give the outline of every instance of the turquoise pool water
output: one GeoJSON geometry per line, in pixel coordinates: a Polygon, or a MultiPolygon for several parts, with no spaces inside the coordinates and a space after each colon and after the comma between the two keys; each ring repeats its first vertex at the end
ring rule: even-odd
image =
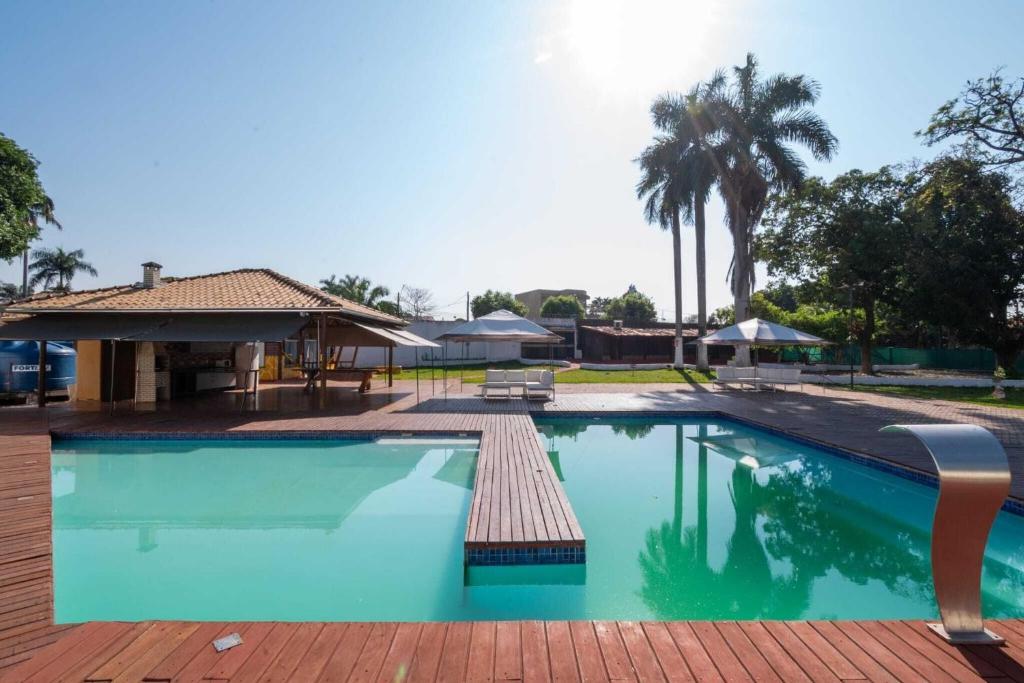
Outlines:
{"type": "MultiPolygon", "coordinates": [[[[392,440],[379,443],[340,441],[56,441],[53,468],[56,617],[62,622],[104,619],[296,620],[359,620],[792,618],[918,618],[935,616],[928,557],[929,528],[936,490],[831,456],[807,446],[724,420],[538,419],[538,429],[587,536],[587,566],[463,568],[462,544],[476,460],[476,443],[392,440]]],[[[990,539],[984,577],[984,602],[987,616],[1024,616],[1024,519],[1002,513],[990,539]]]]}

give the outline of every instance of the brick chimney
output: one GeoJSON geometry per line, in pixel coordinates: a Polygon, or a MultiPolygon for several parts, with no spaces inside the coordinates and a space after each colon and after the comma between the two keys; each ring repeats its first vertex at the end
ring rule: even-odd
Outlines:
{"type": "Polygon", "coordinates": [[[150,261],[142,264],[143,270],[143,276],[142,287],[149,289],[161,286],[161,270],[162,266],[158,263],[150,261]]]}

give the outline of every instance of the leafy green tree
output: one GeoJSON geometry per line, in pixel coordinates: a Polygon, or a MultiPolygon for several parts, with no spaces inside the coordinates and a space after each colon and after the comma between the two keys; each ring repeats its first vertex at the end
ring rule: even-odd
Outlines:
{"type": "Polygon", "coordinates": [[[515,299],[512,293],[488,289],[484,294],[476,296],[471,301],[471,311],[474,318],[478,318],[498,310],[506,310],[524,317],[529,313],[525,304],[515,299]]]}
{"type": "Polygon", "coordinates": [[[92,265],[84,260],[84,251],[80,249],[67,252],[58,247],[54,249],[34,249],[31,255],[34,260],[29,266],[29,270],[33,273],[30,282],[33,287],[40,285],[47,290],[66,292],[71,290],[71,283],[75,275],[82,272],[95,276],[99,274],[92,265]]]}
{"type": "Polygon", "coordinates": [[[0,282],[0,301],[10,301],[16,299],[20,296],[22,289],[16,284],[5,282],[0,282]]]}
{"type": "Polygon", "coordinates": [[[929,126],[918,133],[929,146],[950,139],[958,140],[967,153],[986,166],[1005,167],[1024,163],[1024,77],[1009,81],[1005,81],[998,69],[987,77],[968,82],[958,97],[943,104],[932,116],[929,126]]]}
{"type": "Polygon", "coordinates": [[[649,322],[657,319],[657,313],[653,301],[647,296],[637,291],[632,285],[625,294],[611,301],[605,311],[605,318],[615,320],[624,320],[638,322],[649,322]]]}
{"type": "Polygon", "coordinates": [[[872,373],[871,353],[876,330],[876,308],[878,301],[890,301],[895,297],[908,239],[908,230],[901,218],[903,181],[888,168],[869,174],[855,169],[828,182],[813,177],[794,190],[772,196],[764,218],[764,231],[758,236],[756,254],[768,264],[769,274],[795,278],[806,286],[817,286],[831,302],[839,303],[852,294],[854,306],[864,310],[863,324],[856,330],[848,330],[848,334],[858,334],[861,350],[862,373],[872,373]]]}
{"type": "Polygon", "coordinates": [[[21,295],[28,296],[28,245],[39,236],[41,222],[61,227],[54,214],[54,202],[47,196],[37,175],[38,161],[29,153],[9,138],[0,133],[0,259],[11,260],[18,254],[22,254],[25,274],[21,295]]]}
{"type": "Polygon", "coordinates": [[[912,228],[910,245],[905,252],[904,275],[900,285],[901,307],[906,313],[956,332],[959,341],[987,346],[995,352],[999,366],[1012,369],[1024,345],[1024,247],[1024,214],[1011,203],[1011,179],[1001,172],[987,172],[980,161],[967,158],[948,157],[938,159],[911,175],[912,195],[907,205],[907,219],[912,228]]]}
{"type": "Polygon", "coordinates": [[[733,69],[733,78],[729,87],[713,88],[707,95],[704,106],[721,128],[715,150],[716,162],[720,170],[718,186],[725,202],[727,222],[732,236],[734,253],[730,275],[736,319],[741,321],[749,318],[749,301],[754,282],[754,236],[771,190],[782,191],[798,187],[804,179],[806,166],[791,145],[795,143],[807,147],[816,160],[829,160],[839,145],[825,122],[812,110],[821,90],[816,82],[804,76],[776,75],[761,79],[756,58],[749,53],[744,65],[733,69]]]}
{"type": "Polygon", "coordinates": [[[576,297],[569,295],[558,295],[549,297],[543,302],[540,311],[541,316],[552,318],[578,318],[583,316],[585,312],[583,306],[576,297]]]}
{"type": "Polygon", "coordinates": [[[346,275],[339,281],[333,273],[329,278],[320,280],[321,289],[327,293],[347,299],[352,302],[364,305],[394,315],[398,315],[396,303],[386,300],[391,291],[386,287],[378,285],[373,285],[369,279],[355,275],[346,275]]]}
{"type": "Polygon", "coordinates": [[[589,300],[587,315],[592,318],[601,318],[605,317],[606,309],[613,299],[606,297],[595,297],[589,300]]]}

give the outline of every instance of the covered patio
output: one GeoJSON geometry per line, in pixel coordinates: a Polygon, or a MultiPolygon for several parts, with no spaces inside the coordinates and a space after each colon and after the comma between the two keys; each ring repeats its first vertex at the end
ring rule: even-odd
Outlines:
{"type": "MultiPolygon", "coordinates": [[[[126,404],[148,410],[188,397],[192,404],[241,407],[274,404],[279,409],[324,407],[354,382],[361,394],[371,389],[375,369],[357,365],[360,347],[387,347],[386,385],[392,387],[392,351],[395,346],[433,347],[434,343],[406,332],[404,320],[338,297],[266,269],[247,269],[183,278],[162,277],[159,263],[144,263],[141,283],[65,294],[44,294],[8,307],[0,319],[0,340],[74,341],[78,352],[77,382],[71,396],[75,403],[126,404]],[[260,380],[282,382],[279,390],[260,400],[260,380]]],[[[46,405],[46,344],[41,344],[38,365],[38,405],[46,405]]]]}

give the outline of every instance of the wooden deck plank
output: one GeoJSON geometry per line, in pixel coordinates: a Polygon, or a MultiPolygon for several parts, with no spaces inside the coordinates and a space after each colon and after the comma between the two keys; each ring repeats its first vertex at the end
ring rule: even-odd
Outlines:
{"type": "Polygon", "coordinates": [[[747,670],[751,677],[756,681],[780,682],[783,680],[768,660],[753,643],[742,629],[734,622],[716,622],[715,626],[733,652],[747,670]]]}
{"type": "Polygon", "coordinates": [[[346,680],[356,683],[360,682],[365,683],[378,680],[378,675],[390,649],[398,628],[398,623],[375,623],[372,628],[359,656],[355,663],[351,675],[346,680]]]}
{"type": "Polygon", "coordinates": [[[548,621],[545,625],[552,681],[560,681],[575,682],[580,681],[579,671],[568,622],[562,621],[548,621]]]}
{"type": "Polygon", "coordinates": [[[474,622],[471,627],[470,644],[465,676],[465,681],[478,681],[489,682],[494,680],[494,663],[496,644],[496,624],[492,622],[474,622]]]}
{"type": "Polygon", "coordinates": [[[572,621],[569,625],[581,680],[585,682],[604,682],[609,681],[608,675],[594,629],[593,624],[586,621],[572,621]]]}
{"type": "MultiPolygon", "coordinates": [[[[349,625],[324,667],[317,680],[322,683],[344,683],[353,673],[363,650],[375,628],[385,625],[366,622],[357,622],[349,625]]],[[[382,638],[382,634],[378,634],[378,638],[382,638]]]]}
{"type": "Polygon", "coordinates": [[[292,638],[298,629],[299,625],[294,623],[275,623],[269,634],[262,640],[233,677],[238,680],[245,681],[257,681],[271,665],[274,660],[292,638]]]}
{"type": "Polygon", "coordinates": [[[289,680],[316,681],[345,634],[349,624],[341,623],[325,624],[290,675],[289,680]]]}
{"type": "Polygon", "coordinates": [[[246,629],[242,644],[217,654],[216,659],[212,666],[204,674],[202,678],[212,680],[226,680],[232,678],[244,664],[258,649],[260,645],[271,632],[276,625],[272,622],[258,622],[252,624],[246,629]]]}
{"type": "Polygon", "coordinates": [[[443,623],[428,623],[423,626],[411,665],[408,678],[413,683],[423,683],[435,680],[443,650],[443,645],[447,635],[448,625],[443,623]]]}
{"type": "Polygon", "coordinates": [[[471,635],[471,624],[466,622],[456,622],[449,625],[442,650],[437,676],[438,680],[464,680],[471,635]]]}
{"type": "Polygon", "coordinates": [[[646,633],[638,622],[628,621],[618,622],[618,627],[627,652],[630,658],[633,669],[641,681],[662,681],[666,680],[657,657],[647,638],[646,633]]]}
{"type": "Polygon", "coordinates": [[[160,637],[150,644],[149,648],[136,654],[126,667],[113,679],[112,683],[134,683],[143,679],[146,674],[170,652],[191,635],[198,627],[199,623],[189,623],[177,622],[172,624],[172,628],[162,633],[160,637]]]}
{"type": "Polygon", "coordinates": [[[523,664],[523,683],[532,683],[536,681],[550,681],[551,676],[546,635],[543,622],[535,621],[526,621],[521,624],[521,633],[523,664]]]}
{"type": "Polygon", "coordinates": [[[383,681],[405,681],[409,675],[423,625],[419,623],[406,622],[398,625],[391,644],[381,665],[378,680],[383,681]]]}
{"type": "Polygon", "coordinates": [[[324,627],[321,623],[303,623],[298,625],[293,635],[258,680],[262,683],[285,683],[292,680],[292,674],[310,649],[324,627]]]}
{"type": "Polygon", "coordinates": [[[609,680],[614,681],[631,681],[636,680],[636,676],[618,629],[614,622],[602,621],[595,621],[594,626],[596,638],[602,655],[609,680]]]}
{"type": "Polygon", "coordinates": [[[751,681],[752,679],[747,670],[732,651],[712,622],[689,622],[694,633],[708,655],[709,659],[713,662],[723,678],[727,681],[751,681]]]}
{"type": "Polygon", "coordinates": [[[927,626],[919,622],[912,626],[906,622],[884,622],[885,626],[909,646],[934,662],[942,664],[943,669],[958,677],[964,676],[997,677],[1004,673],[990,664],[985,659],[977,657],[971,652],[952,647],[944,647],[933,633],[927,630],[927,626]]]}
{"type": "Polygon", "coordinates": [[[145,676],[145,680],[158,681],[170,681],[190,661],[205,648],[212,648],[212,641],[236,631],[241,625],[236,623],[211,622],[202,624],[187,638],[148,671],[145,676]]]}
{"type": "Polygon", "coordinates": [[[760,622],[744,621],[735,623],[761,655],[768,663],[777,676],[784,681],[811,681],[799,665],[764,627],[760,622]]]}
{"type": "Polygon", "coordinates": [[[175,622],[158,622],[150,624],[143,633],[120,652],[90,674],[86,676],[86,681],[111,681],[121,674],[128,666],[171,632],[175,626],[175,622]]]}
{"type": "Polygon", "coordinates": [[[94,649],[78,661],[71,664],[55,678],[51,678],[47,683],[54,681],[67,681],[71,683],[79,683],[84,680],[86,676],[114,656],[133,641],[148,628],[149,624],[146,622],[134,623],[126,630],[104,644],[94,649]]]}
{"type": "Polygon", "coordinates": [[[803,643],[841,680],[862,680],[867,677],[806,622],[799,621],[785,623],[803,643]]]}
{"type": "Polygon", "coordinates": [[[690,624],[683,622],[670,622],[665,625],[696,680],[717,682],[722,681],[721,675],[701,642],[694,632],[690,624]]]}
{"type": "Polygon", "coordinates": [[[497,622],[496,631],[494,673],[495,680],[502,681],[517,681],[522,679],[522,655],[520,623],[512,621],[497,622]]]}
{"type": "Polygon", "coordinates": [[[861,644],[869,642],[863,636],[867,636],[885,649],[887,653],[879,651],[879,655],[891,657],[904,663],[915,671],[917,676],[929,681],[946,683],[957,679],[911,648],[903,644],[901,640],[881,624],[876,622],[850,622],[848,634],[859,631],[863,635],[855,640],[861,644]]]}
{"type": "Polygon", "coordinates": [[[765,621],[761,624],[775,639],[779,644],[800,666],[811,679],[817,681],[836,681],[840,680],[829,666],[820,659],[815,654],[792,630],[788,628],[785,622],[775,621],[765,621]]]}

